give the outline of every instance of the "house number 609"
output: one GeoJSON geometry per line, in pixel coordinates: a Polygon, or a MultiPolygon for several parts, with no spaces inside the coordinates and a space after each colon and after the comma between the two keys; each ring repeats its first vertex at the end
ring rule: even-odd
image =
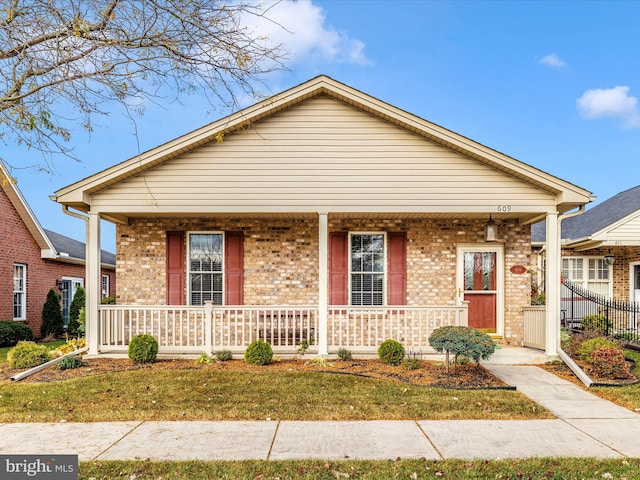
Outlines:
{"type": "Polygon", "coordinates": [[[512,207],[509,205],[500,205],[497,207],[497,211],[500,212],[507,212],[511,211],[512,207]]]}

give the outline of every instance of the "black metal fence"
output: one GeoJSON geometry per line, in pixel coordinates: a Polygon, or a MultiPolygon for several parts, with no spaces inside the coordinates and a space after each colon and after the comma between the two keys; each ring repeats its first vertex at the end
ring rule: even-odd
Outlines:
{"type": "Polygon", "coordinates": [[[597,326],[606,335],[636,343],[640,343],[639,338],[638,322],[640,318],[640,302],[635,302],[607,297],[590,291],[565,280],[562,284],[561,291],[561,325],[570,329],[580,329],[597,326]]]}

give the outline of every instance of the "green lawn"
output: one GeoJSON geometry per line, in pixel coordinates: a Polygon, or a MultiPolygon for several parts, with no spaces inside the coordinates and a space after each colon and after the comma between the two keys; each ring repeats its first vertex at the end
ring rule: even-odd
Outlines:
{"type": "Polygon", "coordinates": [[[80,464],[80,479],[110,480],[123,479],[150,480],[169,479],[206,480],[210,479],[223,480],[265,479],[298,480],[333,480],[343,478],[362,480],[381,480],[392,479],[407,480],[430,479],[494,479],[513,480],[530,479],[541,480],[624,479],[628,480],[640,478],[640,459],[614,460],[572,459],[520,459],[493,461],[478,460],[474,461],[456,460],[435,461],[430,460],[366,461],[351,461],[329,462],[317,460],[289,461],[196,462],[153,462],[143,461],[121,462],[112,461],[84,462],[80,464]]]}

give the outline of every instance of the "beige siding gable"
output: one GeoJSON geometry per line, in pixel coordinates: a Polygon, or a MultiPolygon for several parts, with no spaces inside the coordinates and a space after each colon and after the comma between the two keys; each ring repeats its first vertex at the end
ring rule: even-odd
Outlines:
{"type": "Polygon", "coordinates": [[[629,246],[634,245],[640,245],[640,210],[624,218],[612,225],[608,228],[594,235],[594,240],[602,240],[611,245],[625,245],[629,246]]]}
{"type": "Polygon", "coordinates": [[[553,195],[488,166],[328,97],[320,96],[254,124],[242,131],[225,137],[221,143],[212,142],[164,163],[140,175],[122,181],[94,195],[92,206],[102,212],[268,212],[352,211],[423,212],[458,211],[497,212],[501,207],[520,212],[548,210],[554,206],[553,195]]]}

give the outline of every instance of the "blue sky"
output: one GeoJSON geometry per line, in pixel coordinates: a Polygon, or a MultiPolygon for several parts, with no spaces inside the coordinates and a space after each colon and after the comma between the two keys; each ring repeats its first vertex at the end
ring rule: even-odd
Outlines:
{"type": "MultiPolygon", "coordinates": [[[[288,70],[267,76],[265,94],[276,93],[322,73],[380,99],[589,190],[601,201],[640,183],[640,54],[640,2],[554,1],[291,1],[283,0],[269,14],[288,30],[276,30],[273,26],[259,25],[272,41],[282,42],[289,53],[288,70]]],[[[135,127],[116,107],[108,117],[98,118],[91,137],[78,131],[70,142],[82,163],[62,157],[56,158],[52,175],[32,169],[13,169],[19,188],[44,227],[84,241],[84,226],[81,221],[64,215],[60,207],[48,198],[54,191],[230,113],[208,107],[198,94],[163,108],[149,106],[144,116],[137,118],[135,127]]],[[[44,163],[40,153],[9,145],[3,145],[0,156],[12,166],[30,166],[44,163]]],[[[114,251],[114,228],[108,224],[103,227],[103,247],[114,251]]]]}

